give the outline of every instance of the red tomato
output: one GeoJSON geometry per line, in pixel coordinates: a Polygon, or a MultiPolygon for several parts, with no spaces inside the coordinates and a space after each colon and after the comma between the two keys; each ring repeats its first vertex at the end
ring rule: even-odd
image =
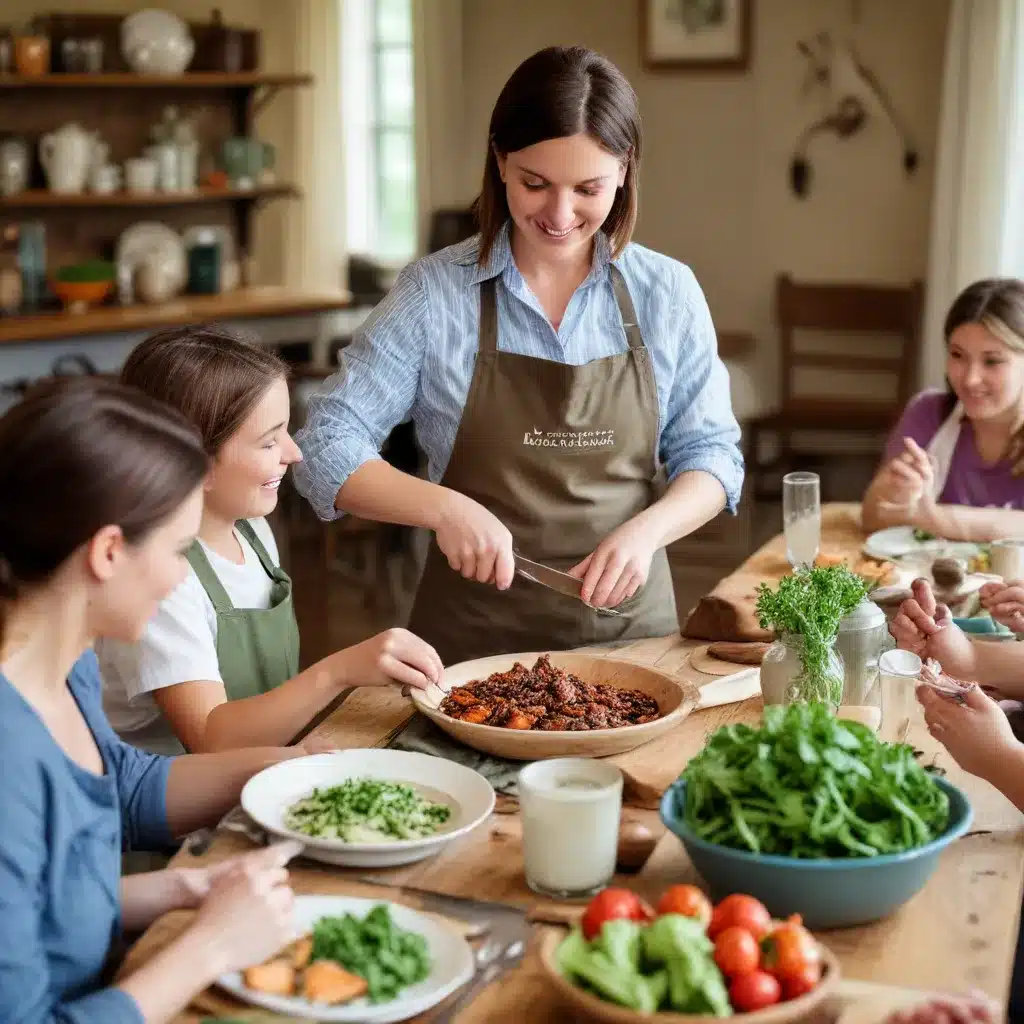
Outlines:
{"type": "Polygon", "coordinates": [[[757,970],[760,959],[760,951],[757,941],[750,932],[743,928],[732,926],[719,933],[714,942],[714,960],[725,977],[734,977],[757,970]]]}
{"type": "Polygon", "coordinates": [[[680,884],[669,887],[662,895],[657,904],[656,910],[658,915],[674,913],[693,918],[699,919],[706,927],[710,921],[712,913],[711,903],[699,887],[687,884],[680,884]]]}
{"type": "Polygon", "coordinates": [[[589,942],[598,936],[605,921],[617,919],[627,919],[639,921],[649,921],[653,916],[648,906],[632,891],[621,888],[606,888],[595,896],[585,910],[581,922],[583,935],[589,942]]]}
{"type": "Polygon", "coordinates": [[[817,963],[807,963],[801,971],[786,977],[782,980],[782,994],[784,1000],[792,1000],[813,990],[818,984],[821,978],[821,965],[817,963]]]}
{"type": "Polygon", "coordinates": [[[797,977],[809,967],[819,968],[821,959],[820,951],[813,937],[800,923],[784,923],[775,928],[762,943],[764,968],[780,980],[797,977]]]}
{"type": "Polygon", "coordinates": [[[771,975],[763,971],[758,970],[734,977],[729,987],[729,998],[734,1009],[741,1012],[752,1012],[777,1003],[781,997],[781,988],[778,981],[771,975]]]}
{"type": "Polygon", "coordinates": [[[741,894],[733,894],[726,897],[715,906],[708,929],[708,936],[714,940],[719,933],[730,927],[736,926],[746,929],[759,941],[770,932],[772,925],[771,915],[762,903],[750,896],[741,894]]]}

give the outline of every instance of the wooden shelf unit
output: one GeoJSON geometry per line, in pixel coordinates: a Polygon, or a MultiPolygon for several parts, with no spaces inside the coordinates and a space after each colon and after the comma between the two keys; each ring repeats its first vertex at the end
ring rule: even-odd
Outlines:
{"type": "Polygon", "coordinates": [[[252,89],[261,87],[276,88],[310,86],[313,82],[313,76],[305,74],[277,74],[256,71],[235,73],[221,72],[187,72],[177,75],[145,75],[128,72],[88,73],[51,73],[39,76],[25,76],[10,74],[0,74],[0,90],[22,90],[71,88],[118,89],[252,89]]]}
{"type": "Polygon", "coordinates": [[[107,194],[85,192],[77,194],[61,194],[42,189],[32,189],[10,196],[0,198],[0,211],[22,209],[111,207],[115,208],[187,206],[225,202],[255,202],[283,197],[297,198],[301,194],[295,186],[284,184],[245,189],[201,187],[194,191],[138,193],[123,191],[107,194]]]}
{"type": "Polygon", "coordinates": [[[155,305],[137,304],[125,307],[113,305],[100,306],[78,314],[54,311],[13,316],[0,316],[0,351],[4,345],[64,339],[73,336],[150,330],[204,321],[274,316],[294,316],[339,310],[351,307],[351,296],[343,292],[308,293],[284,287],[245,287],[225,294],[211,296],[183,295],[169,302],[155,305]]]}

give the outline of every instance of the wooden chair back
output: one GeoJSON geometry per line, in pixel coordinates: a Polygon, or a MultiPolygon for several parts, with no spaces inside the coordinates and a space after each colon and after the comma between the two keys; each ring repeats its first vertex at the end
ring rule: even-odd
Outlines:
{"type": "Polygon", "coordinates": [[[905,287],[856,284],[812,284],[795,282],[788,274],[781,274],[776,282],[776,315],[781,337],[782,371],[782,411],[797,401],[794,383],[798,370],[811,367],[831,371],[883,373],[896,379],[895,397],[881,402],[844,398],[843,404],[890,405],[901,410],[916,389],[924,288],[919,280],[905,287]],[[841,351],[811,351],[796,347],[793,334],[801,331],[889,335],[895,343],[893,352],[881,355],[858,352],[855,344],[841,351]]]}

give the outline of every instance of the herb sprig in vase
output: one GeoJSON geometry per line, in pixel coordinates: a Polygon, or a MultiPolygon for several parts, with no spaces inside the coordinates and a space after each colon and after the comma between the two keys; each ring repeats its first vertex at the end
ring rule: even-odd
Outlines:
{"type": "Polygon", "coordinates": [[[776,631],[785,647],[781,652],[768,652],[762,666],[762,681],[766,670],[794,650],[799,660],[799,669],[789,684],[785,702],[821,702],[837,709],[842,701],[844,683],[841,660],[834,648],[840,623],[866,596],[870,584],[843,565],[799,568],[782,579],[774,590],[767,584],[759,585],[756,609],[761,628],[776,631]]]}

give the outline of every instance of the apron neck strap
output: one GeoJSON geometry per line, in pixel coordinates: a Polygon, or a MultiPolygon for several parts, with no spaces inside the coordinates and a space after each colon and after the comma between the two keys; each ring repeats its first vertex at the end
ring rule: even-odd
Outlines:
{"type": "MultiPolygon", "coordinates": [[[[637,319],[635,308],[624,277],[618,267],[610,263],[608,266],[613,290],[626,335],[628,344],[631,349],[644,349],[644,345],[637,319]]],[[[496,290],[496,278],[489,278],[481,283],[480,304],[480,331],[479,346],[482,353],[497,352],[498,328],[496,290]]]]}
{"type": "Polygon", "coordinates": [[[221,614],[234,610],[234,606],[227,592],[213,568],[198,538],[192,544],[187,554],[187,559],[213,606],[216,613],[221,614]]]}
{"type": "Polygon", "coordinates": [[[645,347],[642,338],[634,305],[624,277],[619,268],[612,263],[608,263],[608,267],[614,293],[626,335],[628,344],[631,349],[641,349],[645,347]]]}
{"type": "Polygon", "coordinates": [[[491,277],[482,282],[480,296],[480,329],[479,346],[481,353],[493,353],[497,351],[498,330],[496,290],[496,278],[491,277]]]}
{"type": "Polygon", "coordinates": [[[254,528],[248,520],[243,519],[236,522],[236,527],[241,535],[245,538],[253,549],[266,573],[272,578],[277,578],[278,571],[265,547],[259,538],[254,528]]]}

